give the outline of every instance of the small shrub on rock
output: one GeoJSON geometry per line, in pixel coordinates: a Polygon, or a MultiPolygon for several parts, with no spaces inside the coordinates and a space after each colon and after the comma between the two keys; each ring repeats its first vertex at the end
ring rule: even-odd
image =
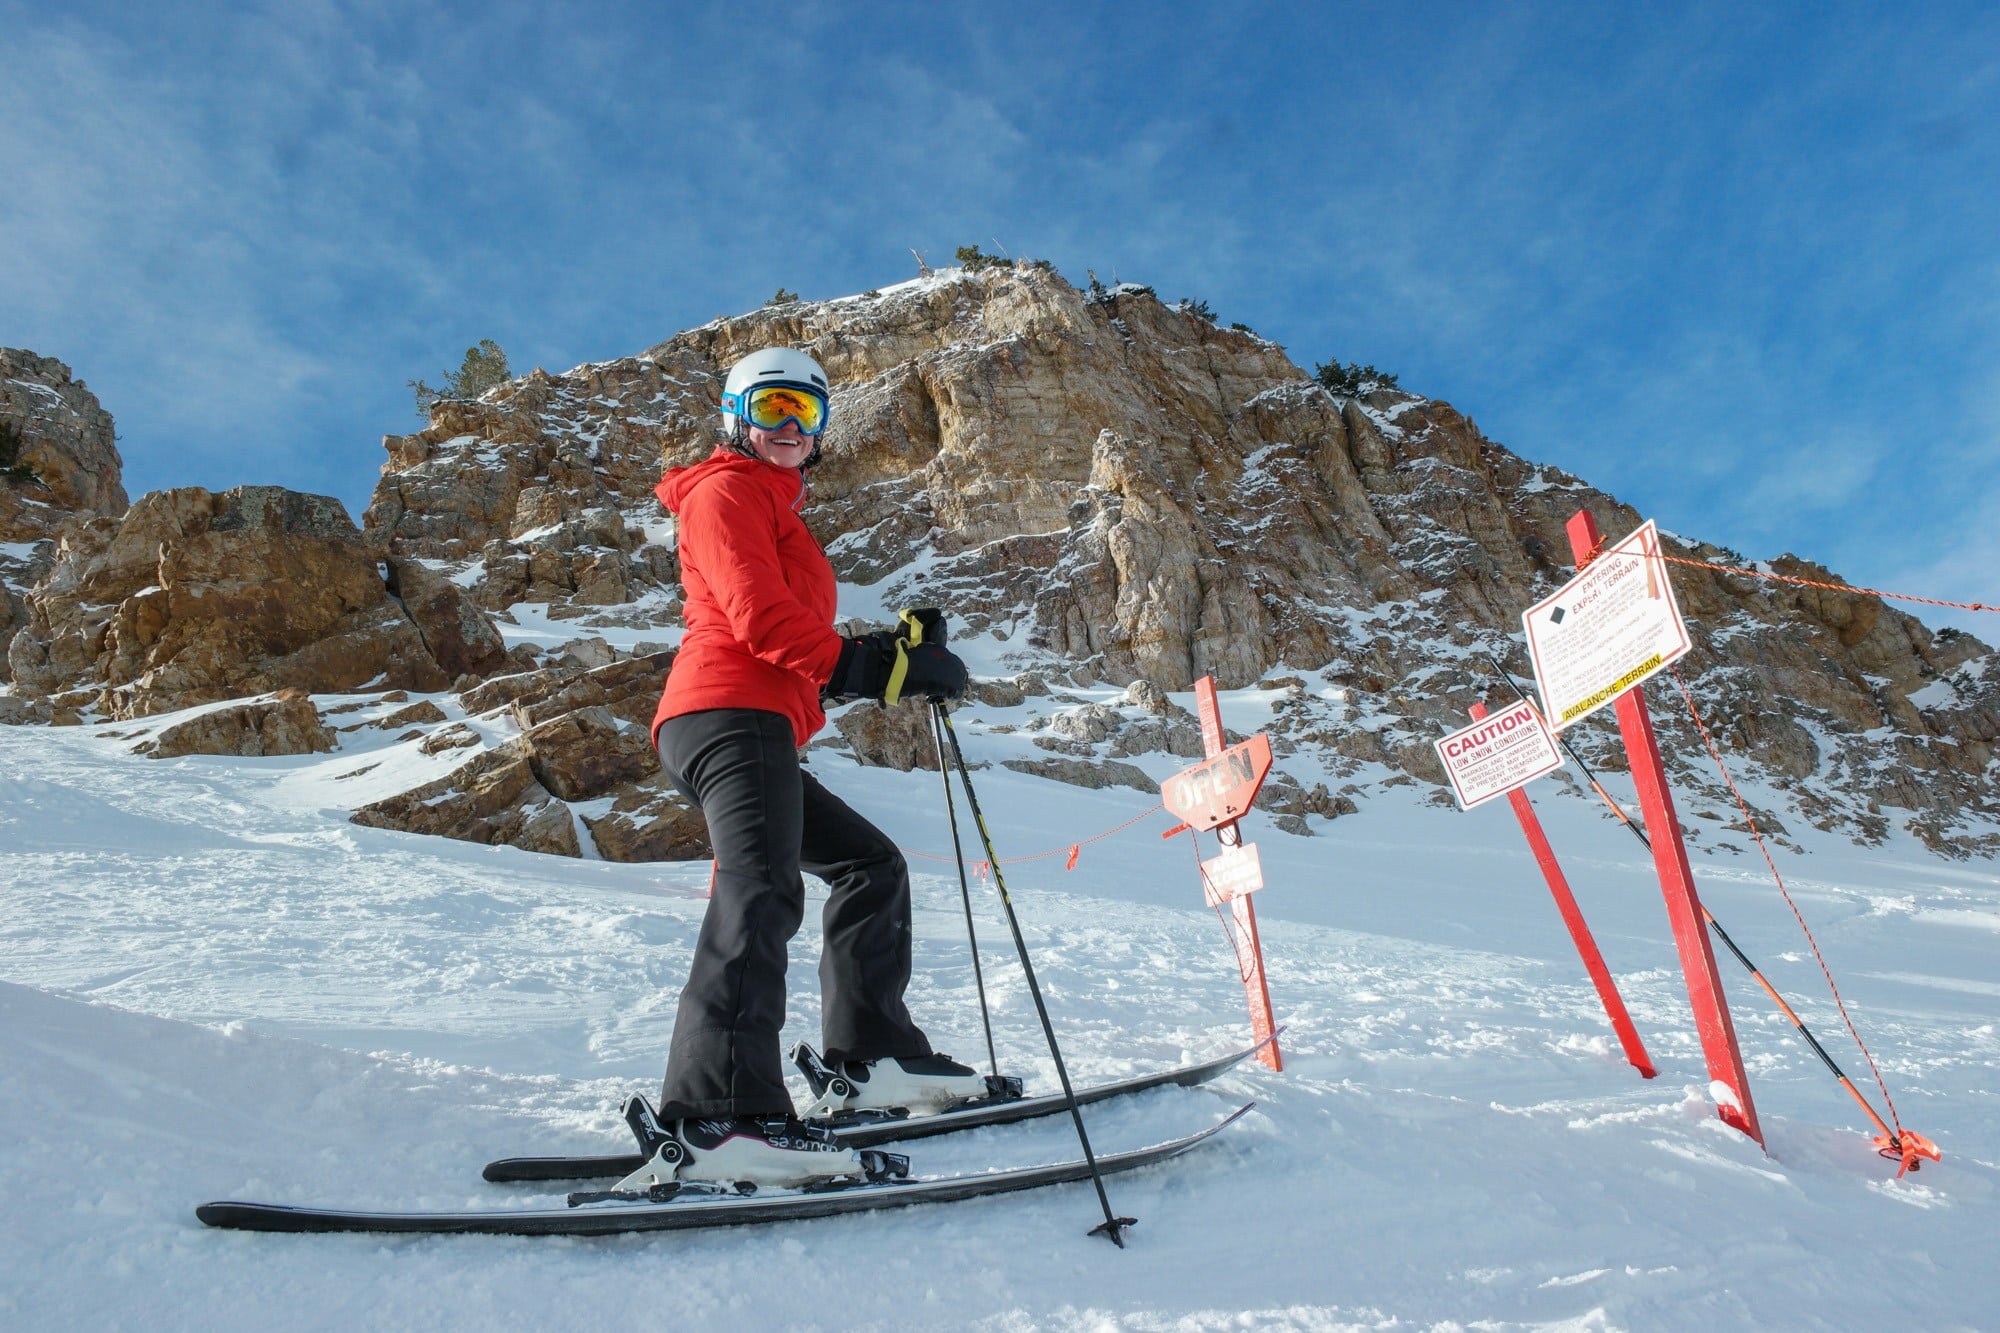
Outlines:
{"type": "Polygon", "coordinates": [[[476,346],[468,348],[460,368],[444,375],[442,387],[434,388],[421,379],[407,382],[414,393],[418,415],[427,418],[432,405],[443,399],[475,399],[488,390],[512,378],[504,350],[492,339],[482,339],[476,346]]]}
{"type": "Polygon", "coordinates": [[[955,257],[960,265],[970,271],[976,272],[984,269],[1009,266],[1011,261],[1003,257],[983,254],[977,245],[957,247],[955,257]]]}
{"type": "Polygon", "coordinates": [[[1380,371],[1371,365],[1329,362],[1315,366],[1314,378],[1330,392],[1338,396],[1353,397],[1379,389],[1393,389],[1398,387],[1398,376],[1380,371]]]}

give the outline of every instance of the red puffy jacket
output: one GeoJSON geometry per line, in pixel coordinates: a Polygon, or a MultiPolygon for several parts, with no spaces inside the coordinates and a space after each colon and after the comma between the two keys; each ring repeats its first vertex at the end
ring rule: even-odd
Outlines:
{"type": "Polygon", "coordinates": [[[819,691],[832,674],[844,641],[832,628],[838,594],[833,569],[798,513],[808,493],[801,472],[718,448],[707,460],[669,471],[655,489],[661,503],[678,519],[678,555],[682,571],[685,635],[669,673],[652,728],[656,741],[660,724],[671,717],[714,708],[754,708],[786,715],[801,748],[825,722],[819,691]]]}

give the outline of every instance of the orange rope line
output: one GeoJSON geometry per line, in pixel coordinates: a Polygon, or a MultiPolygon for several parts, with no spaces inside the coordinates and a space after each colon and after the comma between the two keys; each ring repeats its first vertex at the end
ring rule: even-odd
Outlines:
{"type": "MultiPolygon", "coordinates": [[[[1716,573],[1731,574],[1844,593],[1902,600],[1934,606],[1983,612],[2000,612],[2000,607],[1976,602],[1961,602],[1806,578],[1670,555],[1663,551],[1653,553],[1662,561],[1716,573]]],[[[1598,545],[1577,562],[1576,567],[1579,571],[1603,552],[1610,539],[1600,538],[1598,545]]],[[[1638,558],[1647,558],[1647,552],[1616,552],[1638,558]]]]}
{"type": "Polygon", "coordinates": [[[1736,573],[1751,577],[1846,593],[1896,599],[1936,606],[1985,612],[2000,611],[2000,607],[1974,602],[1967,603],[1849,585],[1732,566],[1723,566],[1688,558],[1668,555],[1661,551],[1660,558],[1667,562],[1704,569],[1713,572],[1736,573]]]}
{"type": "Polygon", "coordinates": [[[1844,1024],[1866,1060],[1888,1107],[1891,1118],[1900,1134],[1902,1127],[1892,1099],[1876,1063],[1850,1017],[1827,963],[1803,915],[1790,894],[1743,795],[1729,774],[1717,747],[1696,706],[1693,696],[1677,667],[1668,667],[1702,737],[1723,778],[1736,800],[1751,835],[1763,856],[1784,899],[1804,933],[1826,980],[1844,1024]]]}
{"type": "MultiPolygon", "coordinates": [[[[1113,836],[1164,809],[1163,803],[1156,803],[1145,811],[1112,828],[1087,838],[1044,851],[1028,855],[1001,859],[999,864],[1014,864],[1033,861],[1056,855],[1067,855],[1079,851],[1084,846],[1113,836]]],[[[953,862],[955,858],[901,849],[906,856],[930,861],[953,862]]]]}

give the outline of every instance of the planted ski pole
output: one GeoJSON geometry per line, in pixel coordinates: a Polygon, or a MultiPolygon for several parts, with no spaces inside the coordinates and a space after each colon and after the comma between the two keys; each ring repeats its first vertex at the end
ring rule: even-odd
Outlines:
{"type": "Polygon", "coordinates": [[[1124,1249],[1123,1230],[1137,1219],[1117,1216],[1111,1206],[1058,1043],[998,861],[969,776],[969,771],[944,701],[935,698],[931,702],[936,727],[947,740],[974,824],[978,831],[1030,991],[1033,999],[1105,1218],[1105,1222],[1091,1231],[1092,1235],[1102,1235],[1124,1249]]]}
{"type": "Polygon", "coordinates": [[[950,765],[947,759],[944,734],[939,718],[940,704],[932,713],[932,728],[960,885],[976,987],[978,995],[991,1074],[997,1079],[999,1072],[971,905],[969,886],[950,778],[950,765]]]}
{"type": "MultiPolygon", "coordinates": [[[[1941,1154],[1930,1140],[1912,1131],[1891,1129],[1753,961],[1740,948],[1704,903],[1700,908],[1705,921],[1721,943],[1737,959],[1841,1085],[1854,1098],[1879,1133],[1876,1140],[1882,1156],[1902,1161],[1904,1170],[1917,1170],[1923,1157],[1941,1161],[1941,1154]]],[[[1651,844],[1649,837],[1602,785],[1591,768],[1559,732],[1555,738],[1586,778],[1590,786],[1621,822],[1650,852],[1651,844]]],[[[1509,670],[1490,652],[1488,658],[1518,698],[1528,698],[1509,670]]]]}

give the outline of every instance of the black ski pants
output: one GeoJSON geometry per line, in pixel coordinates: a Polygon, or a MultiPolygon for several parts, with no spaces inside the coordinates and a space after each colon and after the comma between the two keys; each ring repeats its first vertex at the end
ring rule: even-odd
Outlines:
{"type": "Polygon", "coordinates": [[[910,1018],[903,999],[912,971],[910,890],[906,862],[891,840],[802,769],[789,721],[777,712],[721,708],[672,717],[658,731],[658,749],[667,778],[704,813],[718,868],[677,1014],[660,1106],[662,1120],[794,1113],[780,1065],[788,943],[803,922],[803,869],[828,883],[820,967],[823,1054],[831,1060],[929,1055],[929,1040],[910,1018]]]}

